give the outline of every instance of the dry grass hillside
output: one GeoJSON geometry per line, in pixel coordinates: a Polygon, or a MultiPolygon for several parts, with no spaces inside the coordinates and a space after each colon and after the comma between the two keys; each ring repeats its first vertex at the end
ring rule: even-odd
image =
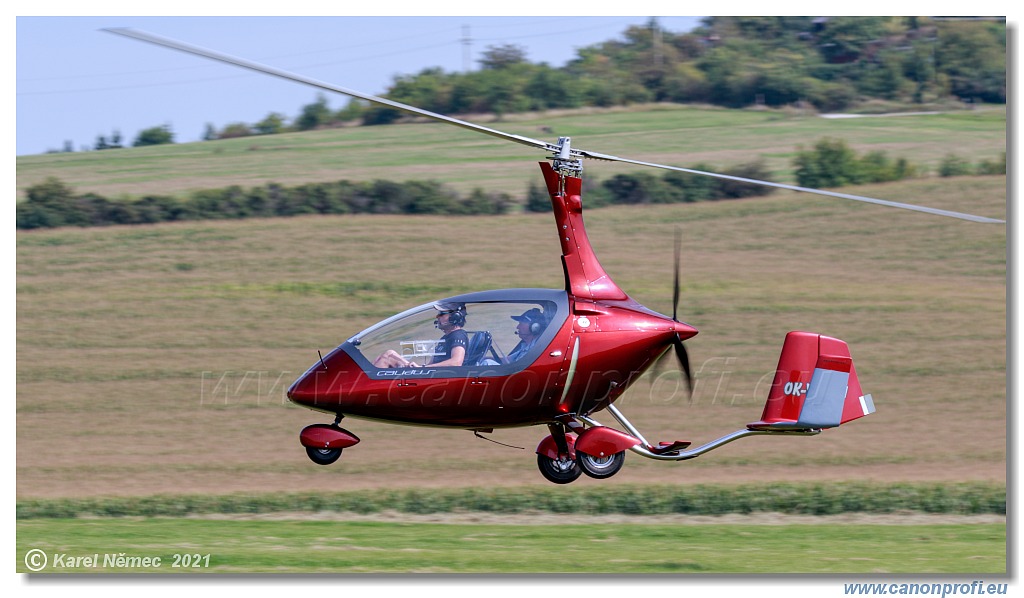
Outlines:
{"type": "MultiPolygon", "coordinates": [[[[344,216],[22,232],[17,234],[17,496],[24,497],[249,492],[415,486],[543,485],[532,451],[546,429],[495,432],[494,439],[527,449],[516,450],[477,440],[470,432],[411,428],[348,419],[345,425],[364,440],[330,467],[312,465],[297,442],[300,428],[328,418],[287,403],[282,392],[317,356],[359,330],[408,306],[464,291],[521,286],[561,287],[562,278],[552,217],[543,214],[477,217],[344,216]]],[[[813,438],[754,438],[734,443],[691,462],[661,464],[630,455],[621,474],[604,482],[581,480],[578,484],[752,482],[765,480],[1006,481],[1006,228],[782,192],[766,198],[704,204],[602,208],[586,212],[590,236],[605,267],[632,296],[656,310],[671,311],[673,231],[683,229],[682,317],[702,332],[688,343],[698,382],[692,401],[674,391],[674,378],[638,383],[619,403],[648,439],[707,441],[759,418],[766,390],[763,376],[774,369],[785,332],[802,328],[848,340],[865,391],[873,393],[877,414],[813,438]]],[[[858,193],[1005,218],[1006,177],[920,180],[855,189],[858,193]]]]}

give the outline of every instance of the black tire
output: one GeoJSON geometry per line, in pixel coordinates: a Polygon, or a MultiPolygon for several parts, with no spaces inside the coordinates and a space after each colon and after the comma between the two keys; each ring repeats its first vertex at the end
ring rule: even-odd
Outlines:
{"type": "Polygon", "coordinates": [[[544,455],[538,454],[537,457],[538,467],[541,473],[547,480],[557,484],[567,484],[573,482],[581,475],[582,471],[575,461],[567,458],[564,460],[554,460],[544,455]]]}
{"type": "Polygon", "coordinates": [[[625,457],[625,450],[612,455],[601,457],[592,456],[578,451],[576,463],[583,472],[590,477],[597,479],[605,479],[614,475],[620,470],[624,463],[625,457]]]}
{"type": "Polygon", "coordinates": [[[321,465],[328,465],[337,461],[340,457],[342,452],[342,448],[322,448],[306,447],[306,452],[309,458],[315,463],[321,465]]]}

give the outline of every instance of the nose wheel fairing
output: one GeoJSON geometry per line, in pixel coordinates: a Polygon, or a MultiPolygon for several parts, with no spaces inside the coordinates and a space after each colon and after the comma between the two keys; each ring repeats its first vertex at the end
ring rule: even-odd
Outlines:
{"type": "Polygon", "coordinates": [[[304,447],[318,449],[342,449],[350,447],[360,442],[359,438],[354,434],[334,424],[314,424],[306,427],[300,432],[300,442],[304,447]]]}

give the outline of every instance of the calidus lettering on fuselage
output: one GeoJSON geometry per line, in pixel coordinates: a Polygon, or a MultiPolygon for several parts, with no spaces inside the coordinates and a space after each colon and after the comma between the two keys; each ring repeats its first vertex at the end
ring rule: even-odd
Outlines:
{"type": "Polygon", "coordinates": [[[403,370],[382,370],[375,373],[376,377],[381,378],[415,376],[426,376],[438,371],[435,369],[405,369],[403,370]]]}

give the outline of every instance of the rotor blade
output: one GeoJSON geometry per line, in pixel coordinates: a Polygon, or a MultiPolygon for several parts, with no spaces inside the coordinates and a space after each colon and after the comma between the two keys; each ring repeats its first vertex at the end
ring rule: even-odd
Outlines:
{"type": "Polygon", "coordinates": [[[106,28],[104,31],[174,49],[270,75],[357,98],[410,113],[525,145],[549,151],[558,151],[558,146],[532,138],[511,134],[383,98],[338,86],[276,68],[160,36],[132,28],[106,28]]]}
{"type": "Polygon", "coordinates": [[[621,162],[718,178],[790,190],[853,200],[926,213],[983,223],[1005,223],[1005,221],[986,217],[928,207],[873,198],[772,182],[716,173],[659,164],[635,160],[599,153],[580,150],[581,155],[595,159],[621,162]]]}

